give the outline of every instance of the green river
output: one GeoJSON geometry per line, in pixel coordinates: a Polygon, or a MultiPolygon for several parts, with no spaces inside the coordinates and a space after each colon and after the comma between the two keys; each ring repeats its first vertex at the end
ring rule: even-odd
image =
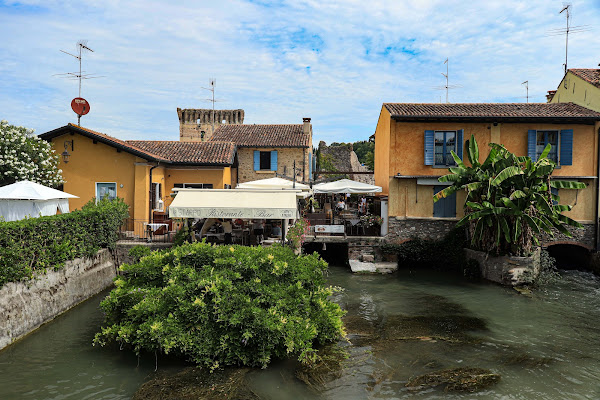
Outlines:
{"type": "MultiPolygon", "coordinates": [[[[335,298],[347,311],[348,342],[339,344],[349,355],[342,368],[329,374],[318,387],[309,387],[294,375],[296,366],[294,361],[277,362],[264,370],[252,370],[246,378],[252,391],[263,399],[600,399],[600,279],[590,273],[575,271],[561,271],[562,279],[526,296],[498,285],[466,281],[456,276],[430,271],[403,271],[390,275],[354,275],[345,267],[330,267],[329,282],[346,290],[335,298]],[[416,389],[405,386],[411,378],[445,369],[471,367],[487,369],[501,377],[497,383],[473,393],[448,391],[441,386],[416,389]]],[[[129,399],[141,385],[155,375],[155,359],[153,355],[140,358],[117,348],[99,348],[91,346],[93,336],[100,328],[103,317],[97,305],[106,292],[87,301],[0,352],[0,399],[129,399]]],[[[158,358],[158,368],[161,373],[178,371],[183,366],[158,358]]]]}

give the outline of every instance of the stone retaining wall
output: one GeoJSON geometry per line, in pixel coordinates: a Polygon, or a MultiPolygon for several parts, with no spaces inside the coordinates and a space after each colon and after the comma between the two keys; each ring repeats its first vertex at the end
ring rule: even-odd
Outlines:
{"type": "Polygon", "coordinates": [[[408,219],[398,219],[391,216],[388,222],[389,226],[386,241],[393,243],[399,243],[415,237],[432,240],[442,240],[455,226],[457,221],[452,219],[447,220],[443,219],[414,218],[408,219]]]}
{"type": "Polygon", "coordinates": [[[539,247],[531,257],[522,257],[506,256],[494,257],[482,252],[469,249],[464,249],[468,260],[469,259],[477,261],[483,278],[488,280],[508,286],[518,286],[530,284],[537,278],[540,272],[540,254],[541,250],[539,247]]]}
{"type": "Polygon", "coordinates": [[[114,252],[114,256],[115,264],[117,267],[125,263],[131,263],[132,261],[131,257],[129,256],[129,252],[132,247],[138,246],[142,246],[149,247],[151,251],[164,249],[173,247],[173,243],[169,242],[164,243],[162,242],[138,242],[132,241],[122,240],[117,242],[116,247],[114,252]]]}
{"type": "Polygon", "coordinates": [[[569,237],[555,230],[553,237],[544,232],[540,242],[544,248],[553,244],[578,244],[591,250],[593,250],[595,246],[595,228],[594,224],[584,224],[582,229],[570,226],[566,227],[573,236],[569,237]]]}
{"type": "Polygon", "coordinates": [[[5,284],[0,290],[0,350],[16,340],[26,335],[70,308],[111,286],[116,273],[116,268],[112,257],[108,249],[102,249],[92,258],[80,258],[66,262],[64,267],[56,271],[50,271],[29,281],[5,284]]]}

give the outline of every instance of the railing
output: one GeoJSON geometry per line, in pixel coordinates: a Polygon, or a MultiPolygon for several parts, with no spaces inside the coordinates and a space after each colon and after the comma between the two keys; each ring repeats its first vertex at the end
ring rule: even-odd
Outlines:
{"type": "Polygon", "coordinates": [[[328,217],[324,214],[309,214],[306,215],[306,219],[310,222],[310,230],[309,235],[313,236],[314,235],[318,236],[323,234],[330,235],[340,234],[342,233],[346,236],[380,236],[381,229],[379,225],[366,226],[366,224],[357,216],[348,217],[341,215],[336,215],[328,217]],[[337,226],[344,227],[339,229],[329,228],[321,229],[321,232],[315,232],[315,226],[325,226],[330,227],[337,226]]]}
{"type": "Polygon", "coordinates": [[[122,221],[119,236],[120,240],[125,240],[151,242],[161,242],[165,243],[173,241],[175,235],[181,227],[179,222],[171,220],[166,220],[158,222],[149,223],[145,220],[140,220],[129,218],[122,221]]]}

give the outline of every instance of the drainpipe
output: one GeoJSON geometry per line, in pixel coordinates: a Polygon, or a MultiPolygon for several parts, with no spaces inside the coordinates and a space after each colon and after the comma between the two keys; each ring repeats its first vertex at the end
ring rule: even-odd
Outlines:
{"type": "Polygon", "coordinates": [[[595,222],[595,247],[594,249],[597,253],[600,249],[600,224],[599,220],[600,216],[600,128],[598,123],[595,124],[598,133],[597,150],[597,161],[596,182],[597,188],[596,199],[595,222]]]}
{"type": "Polygon", "coordinates": [[[153,223],[152,196],[152,173],[153,169],[158,167],[159,163],[155,164],[157,165],[151,167],[149,173],[150,184],[149,193],[149,223],[153,223]]]}

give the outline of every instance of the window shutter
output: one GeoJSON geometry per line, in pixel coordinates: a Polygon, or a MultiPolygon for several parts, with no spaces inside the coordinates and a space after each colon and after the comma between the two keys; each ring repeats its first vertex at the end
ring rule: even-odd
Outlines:
{"type": "Polygon", "coordinates": [[[573,129],[560,130],[560,154],[559,165],[572,165],[572,160],[573,138],[573,129]]]}
{"type": "Polygon", "coordinates": [[[277,164],[278,160],[277,151],[271,151],[271,171],[277,171],[277,164]]]}
{"type": "Polygon", "coordinates": [[[457,152],[456,152],[458,156],[462,161],[463,157],[463,149],[464,145],[463,143],[464,135],[464,131],[461,129],[457,131],[457,140],[456,138],[457,146],[457,152]]]}
{"type": "Polygon", "coordinates": [[[426,130],[424,137],[424,165],[434,165],[434,130],[426,130]]]}
{"type": "Polygon", "coordinates": [[[255,149],[254,154],[254,169],[255,171],[260,170],[260,151],[256,151],[255,149]]]}
{"type": "Polygon", "coordinates": [[[309,181],[312,180],[313,163],[312,160],[312,152],[309,151],[309,181]]]}
{"type": "Polygon", "coordinates": [[[532,160],[533,161],[537,161],[537,154],[536,150],[537,140],[537,131],[535,130],[528,130],[528,147],[527,154],[532,160]]]}

